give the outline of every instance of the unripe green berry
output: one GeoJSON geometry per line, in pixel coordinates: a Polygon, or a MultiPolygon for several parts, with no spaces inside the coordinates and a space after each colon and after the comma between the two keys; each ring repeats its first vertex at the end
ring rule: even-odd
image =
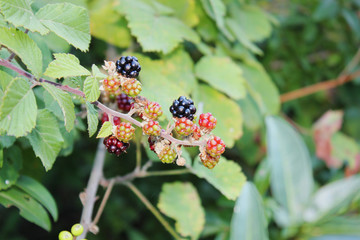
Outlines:
{"type": "Polygon", "coordinates": [[[74,224],[71,229],[71,233],[75,236],[80,236],[82,234],[84,229],[82,225],[80,224],[74,224]]]}
{"type": "Polygon", "coordinates": [[[73,239],[73,235],[68,231],[61,231],[59,234],[58,238],[60,239],[58,240],[71,240],[73,239]]]}

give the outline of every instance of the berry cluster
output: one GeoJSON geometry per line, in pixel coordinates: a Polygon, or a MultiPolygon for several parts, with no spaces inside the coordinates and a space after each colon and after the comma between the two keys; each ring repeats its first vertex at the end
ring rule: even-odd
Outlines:
{"type": "Polygon", "coordinates": [[[133,56],[128,56],[124,57],[124,56],[117,60],[116,63],[116,71],[123,76],[127,78],[134,78],[138,77],[140,70],[141,72],[141,67],[139,63],[137,58],[133,56]]]}
{"type": "Polygon", "coordinates": [[[119,140],[115,137],[114,136],[110,136],[105,138],[104,137],[103,143],[109,153],[112,153],[118,156],[123,153],[126,152],[127,148],[131,145],[128,143],[126,143],[119,140]]]}
{"type": "Polygon", "coordinates": [[[187,98],[183,96],[181,96],[176,100],[174,100],[172,105],[170,107],[170,111],[172,114],[174,118],[182,118],[184,117],[190,120],[193,120],[194,118],[194,114],[196,113],[196,109],[192,100],[187,98]]]}
{"type": "MultiPolygon", "coordinates": [[[[216,128],[217,120],[211,113],[204,113],[199,115],[198,124],[195,120],[196,108],[192,99],[182,96],[174,100],[169,109],[173,117],[174,124],[169,124],[166,130],[162,129],[157,119],[163,115],[163,111],[160,105],[156,102],[149,101],[145,98],[138,95],[142,89],[141,83],[136,79],[141,69],[137,57],[125,56],[115,62],[105,62],[104,69],[108,70],[109,76],[103,80],[103,89],[106,91],[104,95],[110,96],[108,99],[116,100],[116,104],[119,110],[126,113],[132,110],[128,116],[140,117],[143,121],[141,124],[143,134],[149,136],[148,139],[150,149],[155,152],[163,163],[171,163],[176,162],[179,166],[183,166],[187,162],[181,156],[181,147],[184,147],[196,145],[200,145],[200,158],[203,165],[210,169],[214,167],[218,162],[225,149],[225,144],[220,138],[211,134],[211,131],[216,128]],[[174,131],[177,136],[190,143],[180,145],[178,141],[170,140],[174,131]],[[191,143],[197,141],[195,145],[191,143]]],[[[133,138],[135,129],[130,122],[121,122],[121,118],[113,117],[113,124],[112,135],[104,139],[104,143],[108,151],[118,156],[122,153],[130,146],[129,141],[133,138]]],[[[109,118],[105,113],[102,117],[102,123],[109,121],[109,118]]],[[[137,122],[130,121],[139,126],[137,122]]]]}
{"type": "MultiPolygon", "coordinates": [[[[83,233],[84,229],[82,225],[80,224],[74,224],[71,229],[71,232],[67,231],[61,231],[58,236],[59,240],[73,240],[75,236],[76,237],[79,236],[83,233]]],[[[85,240],[87,239],[83,239],[81,240],[85,240]]]]}

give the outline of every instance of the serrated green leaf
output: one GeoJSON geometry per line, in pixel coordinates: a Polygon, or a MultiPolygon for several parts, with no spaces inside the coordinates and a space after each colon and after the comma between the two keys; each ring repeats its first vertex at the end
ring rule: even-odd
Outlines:
{"type": "Polygon", "coordinates": [[[336,214],[340,210],[349,207],[355,196],[359,194],[360,188],[360,175],[355,175],[349,178],[342,179],[332,182],[322,187],[316,191],[303,215],[306,222],[318,222],[321,220],[328,219],[332,216],[336,214]]]}
{"type": "Polygon", "coordinates": [[[31,72],[38,78],[42,73],[42,55],[41,51],[34,41],[26,34],[21,31],[16,29],[0,28],[0,43],[8,48],[13,52],[20,57],[20,58],[31,72]]]}
{"type": "Polygon", "coordinates": [[[130,31],[127,27],[127,23],[123,16],[120,15],[114,8],[113,1],[106,4],[104,4],[102,0],[98,5],[93,7],[90,13],[90,25],[91,35],[95,37],[103,40],[115,46],[122,48],[127,48],[131,43],[131,36],[130,31]]]}
{"type": "Polygon", "coordinates": [[[48,190],[39,182],[29,177],[25,176],[21,176],[18,180],[16,184],[16,186],[32,197],[43,205],[50,213],[55,221],[57,221],[58,215],[58,211],[55,200],[48,190]]]}
{"type": "Polygon", "coordinates": [[[15,142],[16,138],[12,136],[2,135],[0,137],[0,148],[7,148],[11,146],[15,142]]]}
{"type": "Polygon", "coordinates": [[[29,221],[39,226],[48,231],[50,231],[51,227],[51,223],[48,215],[45,209],[35,200],[32,197],[15,187],[5,191],[0,191],[0,202],[3,206],[7,207],[16,206],[20,211],[20,215],[29,221]]]}
{"type": "Polygon", "coordinates": [[[89,17],[88,12],[85,8],[75,5],[68,3],[59,3],[55,4],[48,4],[41,8],[36,14],[36,16],[40,21],[43,24],[56,34],[68,42],[75,47],[80,49],[82,51],[88,50],[91,38],[90,34],[89,17]]]}
{"type": "Polygon", "coordinates": [[[97,101],[100,96],[99,84],[99,80],[96,78],[92,76],[90,76],[86,78],[84,82],[84,90],[85,96],[87,101],[92,102],[97,101]]]}
{"type": "Polygon", "coordinates": [[[74,55],[70,54],[58,53],[59,54],[54,54],[55,60],[50,63],[44,74],[44,75],[55,78],[59,78],[77,76],[87,76],[92,74],[85,68],[80,65],[80,61],[74,55]]]}
{"type": "Polygon", "coordinates": [[[172,218],[176,220],[175,226],[176,230],[183,236],[189,236],[193,239],[197,239],[202,231],[205,223],[205,214],[198,194],[196,190],[191,183],[173,182],[175,183],[167,183],[163,184],[162,190],[159,197],[158,207],[163,213],[172,218]]]}
{"type": "Polygon", "coordinates": [[[21,78],[14,78],[9,84],[6,89],[3,96],[0,107],[0,121],[7,121],[7,134],[17,137],[24,136],[28,133],[35,127],[37,111],[37,106],[34,94],[28,83],[25,79],[21,78]]]}
{"type": "Polygon", "coordinates": [[[196,85],[196,80],[193,71],[193,63],[189,55],[184,50],[178,50],[160,60],[153,60],[142,55],[138,56],[142,66],[141,79],[143,85],[141,95],[148,98],[149,100],[158,102],[162,107],[167,118],[171,119],[172,117],[169,111],[165,111],[171,104],[174,99],[182,95],[188,95],[192,92],[196,85]],[[158,92],[159,86],[162,86],[162,91],[155,95],[154,92],[158,92]]]}
{"type": "Polygon", "coordinates": [[[199,36],[192,29],[176,18],[162,15],[157,12],[156,8],[148,4],[144,1],[138,0],[124,0],[118,8],[126,17],[129,23],[128,25],[131,31],[132,35],[134,35],[144,51],[160,51],[166,54],[170,52],[178,46],[183,40],[187,40],[196,43],[200,41],[199,36]]]}
{"type": "Polygon", "coordinates": [[[47,171],[51,169],[54,163],[57,156],[60,151],[64,141],[60,132],[57,120],[53,114],[49,110],[41,109],[38,113],[36,128],[27,136],[33,149],[35,153],[41,160],[43,165],[47,171]]]}
{"type": "Polygon", "coordinates": [[[1,12],[5,17],[6,20],[12,23],[16,28],[21,26],[32,31],[37,31],[43,35],[48,33],[50,31],[45,27],[41,23],[34,14],[31,7],[31,0],[2,0],[0,3],[0,8],[1,12]]]}
{"type": "Polygon", "coordinates": [[[204,84],[200,84],[197,94],[198,94],[197,98],[195,102],[199,108],[202,104],[203,108],[203,113],[210,112],[217,118],[217,126],[212,132],[223,139],[227,147],[231,148],[234,144],[236,139],[240,138],[242,135],[242,126],[243,122],[242,115],[241,111],[239,107],[235,102],[216,90],[204,84]]]}
{"type": "Polygon", "coordinates": [[[287,211],[288,219],[280,225],[289,225],[299,223],[302,221],[303,212],[307,203],[309,202],[314,188],[314,181],[312,171],[311,161],[309,152],[304,142],[299,133],[297,133],[291,125],[284,120],[278,117],[270,116],[266,118],[267,136],[267,144],[268,158],[271,175],[271,185],[272,193],[276,201],[287,211]]]}
{"type": "Polygon", "coordinates": [[[250,89],[249,93],[253,98],[258,105],[261,111],[264,115],[273,114],[277,114],[280,109],[280,101],[279,92],[277,88],[263,67],[259,64],[238,64],[243,71],[243,75],[250,89]]]}
{"type": "Polygon", "coordinates": [[[241,168],[238,164],[223,157],[220,158],[219,162],[213,169],[209,169],[203,166],[198,156],[194,161],[194,166],[193,164],[192,172],[198,176],[198,177],[206,179],[210,183],[222,193],[226,197],[231,200],[235,200],[238,197],[243,186],[246,181],[246,176],[242,173],[241,168]]]}
{"type": "Polygon", "coordinates": [[[90,137],[97,131],[98,123],[98,113],[97,111],[91,103],[87,102],[86,101],[87,117],[88,129],[89,137],[90,137]]]}
{"type": "Polygon", "coordinates": [[[262,199],[257,190],[255,186],[250,182],[246,182],[240,195],[235,204],[234,211],[231,222],[230,235],[230,240],[268,240],[267,221],[265,217],[265,212],[264,212],[262,199]]]}
{"type": "Polygon", "coordinates": [[[66,92],[60,89],[59,89],[52,85],[48,83],[44,82],[42,85],[52,96],[54,99],[59,105],[63,113],[66,130],[70,132],[73,129],[76,116],[75,115],[74,104],[73,104],[71,96],[66,92]]]}
{"type": "Polygon", "coordinates": [[[225,93],[231,97],[235,99],[239,99],[244,97],[246,93],[244,84],[245,80],[242,74],[242,70],[230,59],[232,58],[225,57],[207,56],[203,56],[200,60],[196,65],[195,70],[197,77],[207,82],[215,88],[225,93]]]}
{"type": "Polygon", "coordinates": [[[107,137],[112,134],[112,127],[113,127],[111,123],[108,121],[106,122],[104,122],[96,138],[103,138],[107,137]]]}
{"type": "Polygon", "coordinates": [[[8,149],[3,149],[3,160],[2,167],[0,167],[0,190],[8,189],[10,187],[14,185],[19,177],[19,171],[21,170],[22,166],[22,156],[19,148],[15,146],[12,147],[8,149]]]}

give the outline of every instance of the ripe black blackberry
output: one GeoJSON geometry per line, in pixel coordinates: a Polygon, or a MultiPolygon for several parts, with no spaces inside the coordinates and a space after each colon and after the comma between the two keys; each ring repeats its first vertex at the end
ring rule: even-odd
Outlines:
{"type": "Polygon", "coordinates": [[[118,108],[124,112],[129,112],[134,103],[134,98],[130,97],[127,95],[123,93],[122,93],[116,97],[118,108]]]}
{"type": "Polygon", "coordinates": [[[112,153],[118,156],[124,152],[126,152],[126,150],[130,145],[129,143],[125,143],[119,140],[113,136],[109,136],[111,137],[106,137],[103,142],[106,148],[109,153],[112,153]]]}
{"type": "Polygon", "coordinates": [[[170,112],[172,113],[173,117],[180,118],[185,117],[190,120],[192,121],[194,118],[194,114],[196,113],[196,109],[192,100],[183,96],[181,96],[176,100],[174,100],[172,105],[170,107],[170,112]]]}
{"type": "Polygon", "coordinates": [[[139,63],[137,58],[133,56],[125,56],[127,57],[122,56],[119,60],[116,61],[116,69],[118,73],[125,77],[130,78],[134,78],[138,77],[140,70],[141,72],[141,67],[139,63]]]}

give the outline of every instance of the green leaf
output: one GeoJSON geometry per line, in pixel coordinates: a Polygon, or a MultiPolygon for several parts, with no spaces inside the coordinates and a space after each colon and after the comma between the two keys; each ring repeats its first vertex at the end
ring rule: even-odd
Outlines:
{"type": "Polygon", "coordinates": [[[280,109],[280,100],[279,93],[277,88],[261,65],[259,64],[253,64],[247,63],[249,64],[240,64],[240,66],[243,71],[243,75],[249,87],[249,92],[250,94],[258,105],[261,111],[264,115],[273,114],[277,114],[280,109]]]}
{"type": "MultiPolygon", "coordinates": [[[[329,220],[322,223],[316,224],[314,227],[314,231],[316,228],[316,235],[347,235],[360,236],[360,220],[359,216],[347,216],[349,217],[343,216],[345,217],[338,217],[330,218],[329,220]]],[[[342,240],[339,238],[335,238],[332,240],[342,240]]],[[[353,238],[353,240],[359,239],[357,238],[353,238]]]]}
{"type": "Polygon", "coordinates": [[[17,137],[24,136],[27,134],[35,127],[37,111],[37,107],[35,97],[33,92],[28,83],[25,79],[21,78],[14,78],[9,84],[6,89],[3,96],[0,107],[0,121],[8,121],[7,126],[7,134],[12,135],[17,137]]]}
{"type": "Polygon", "coordinates": [[[48,215],[45,209],[35,200],[32,197],[15,187],[5,191],[0,191],[0,204],[6,207],[15,206],[20,210],[20,215],[29,221],[39,226],[48,231],[50,231],[51,227],[51,223],[48,215]]]}
{"type": "Polygon", "coordinates": [[[35,180],[29,177],[25,176],[21,176],[18,180],[16,184],[16,186],[32,197],[43,205],[50,213],[55,221],[57,221],[58,217],[58,212],[57,208],[56,203],[53,197],[50,193],[42,184],[35,180]]]}
{"type": "Polygon", "coordinates": [[[89,137],[90,137],[97,131],[98,121],[98,113],[97,111],[91,103],[87,102],[86,101],[87,117],[88,129],[89,137]]]}
{"type": "Polygon", "coordinates": [[[1,170],[1,169],[3,166],[4,161],[3,148],[0,148],[0,172],[1,170]]]}
{"type": "Polygon", "coordinates": [[[198,177],[206,179],[210,183],[222,193],[226,197],[231,200],[235,200],[239,195],[242,188],[246,180],[245,176],[242,172],[240,166],[233,161],[228,160],[222,156],[219,161],[219,162],[213,169],[209,169],[202,165],[202,164],[198,156],[194,162],[193,169],[192,167],[192,172],[198,176],[198,177]]]}
{"type": "Polygon", "coordinates": [[[80,61],[74,55],[70,54],[58,53],[59,54],[54,54],[56,60],[52,61],[49,65],[44,74],[45,75],[54,78],[59,78],[77,76],[87,76],[92,74],[85,68],[80,65],[80,61]]]}
{"type": "Polygon", "coordinates": [[[317,222],[324,219],[329,219],[329,217],[336,214],[341,209],[349,207],[351,203],[355,196],[359,193],[360,189],[360,175],[353,175],[352,177],[335,181],[324,186],[317,190],[304,214],[305,221],[310,222],[317,222]]]}
{"type": "Polygon", "coordinates": [[[243,98],[246,93],[244,84],[245,80],[242,75],[242,71],[229,57],[204,56],[200,60],[196,65],[195,70],[197,77],[207,82],[215,88],[220,90],[228,95],[232,98],[237,99],[243,98]]]}
{"type": "Polygon", "coordinates": [[[257,190],[255,186],[251,182],[246,182],[240,195],[235,204],[233,216],[231,221],[230,236],[230,240],[269,240],[267,229],[267,221],[265,217],[265,212],[264,212],[262,199],[257,190]]]}
{"type": "Polygon", "coordinates": [[[129,23],[128,25],[131,31],[132,35],[134,35],[144,51],[160,51],[166,54],[170,52],[178,46],[183,40],[187,40],[196,43],[200,41],[199,35],[189,27],[175,17],[170,17],[159,14],[156,8],[148,4],[144,1],[138,0],[124,0],[120,6],[119,9],[126,17],[129,23]]]}
{"type": "Polygon", "coordinates": [[[304,209],[311,198],[312,193],[314,189],[314,180],[312,174],[312,167],[309,152],[302,138],[294,129],[291,125],[284,120],[278,117],[270,116],[266,118],[268,159],[271,172],[271,185],[272,193],[276,201],[282,205],[287,211],[289,218],[287,222],[281,224],[289,225],[301,222],[304,209]]]}
{"type": "Polygon", "coordinates": [[[216,135],[222,138],[225,143],[227,147],[231,148],[234,144],[236,139],[240,138],[242,135],[242,124],[243,120],[241,111],[239,107],[235,102],[219,92],[212,88],[206,85],[200,84],[198,89],[196,101],[198,108],[203,105],[203,113],[210,112],[217,118],[217,125],[213,132],[216,135]]]}
{"type": "Polygon", "coordinates": [[[31,72],[38,78],[42,73],[42,55],[41,51],[34,41],[26,34],[21,31],[16,29],[0,28],[0,43],[8,48],[13,52],[20,57],[20,58],[31,72]]]}
{"type": "Polygon", "coordinates": [[[254,183],[256,186],[260,194],[264,195],[267,191],[270,185],[270,173],[269,164],[267,158],[266,158],[261,161],[256,170],[254,177],[254,183]]]}
{"type": "Polygon", "coordinates": [[[173,15],[181,20],[187,25],[191,27],[192,27],[196,26],[199,22],[199,18],[195,10],[196,4],[194,0],[171,1],[166,0],[158,0],[155,2],[159,2],[164,5],[172,9],[173,11],[173,15]]]}
{"type": "Polygon", "coordinates": [[[19,171],[21,170],[22,166],[22,156],[19,148],[15,146],[14,146],[9,149],[3,149],[3,162],[1,167],[0,168],[0,190],[2,190],[7,189],[16,183],[16,182],[19,177],[19,171]]]}
{"type": "Polygon", "coordinates": [[[84,90],[85,96],[87,101],[92,102],[97,101],[100,96],[99,84],[99,80],[101,80],[105,78],[107,76],[100,72],[100,71],[97,66],[93,64],[92,67],[92,76],[90,76],[85,79],[84,86],[84,90]]]}
{"type": "Polygon", "coordinates": [[[190,56],[184,50],[178,50],[160,60],[153,60],[142,55],[138,56],[142,66],[141,77],[142,85],[142,89],[141,95],[148,98],[149,100],[158,102],[162,107],[168,119],[173,119],[169,111],[165,111],[171,104],[173,100],[179,96],[184,95],[188,96],[195,87],[196,85],[196,79],[193,72],[193,63],[190,56]],[[160,86],[162,87],[162,91],[158,93],[159,87],[160,86]],[[157,95],[153,92],[158,92],[157,95]]]}
{"type": "Polygon", "coordinates": [[[163,184],[162,190],[159,197],[158,207],[163,213],[172,218],[176,220],[175,226],[176,230],[183,236],[189,236],[193,239],[197,239],[202,231],[205,223],[205,214],[198,194],[196,190],[192,184],[188,183],[175,182],[173,183],[167,183],[163,184]]]}
{"type": "Polygon", "coordinates": [[[48,33],[50,31],[45,27],[41,23],[34,14],[31,7],[31,0],[2,0],[0,3],[0,9],[2,14],[4,15],[6,20],[12,23],[16,28],[21,26],[32,31],[37,31],[43,35],[48,33]]]}
{"type": "Polygon", "coordinates": [[[41,159],[43,165],[47,171],[51,169],[55,161],[55,160],[61,149],[64,141],[59,129],[58,123],[55,117],[50,111],[45,109],[41,109],[38,113],[36,128],[27,136],[34,151],[37,157],[41,159]]]}
{"type": "Polygon", "coordinates": [[[66,92],[48,83],[44,82],[42,85],[52,96],[54,99],[59,105],[63,113],[66,130],[70,132],[72,128],[73,129],[76,116],[75,117],[74,105],[71,96],[66,92]]]}
{"type": "Polygon", "coordinates": [[[7,86],[11,81],[13,78],[12,76],[5,72],[0,70],[0,86],[3,91],[5,91],[5,90],[7,86]]]}
{"type": "Polygon", "coordinates": [[[260,128],[262,124],[263,120],[263,118],[259,108],[257,104],[253,98],[248,94],[247,93],[245,98],[239,100],[238,103],[242,111],[244,118],[244,124],[248,129],[252,130],[256,130],[260,128]]]}
{"type": "Polygon", "coordinates": [[[11,136],[4,135],[0,136],[0,148],[7,148],[11,146],[15,142],[16,138],[12,136],[11,136]]]}
{"type": "Polygon", "coordinates": [[[251,41],[261,41],[270,36],[272,28],[269,19],[264,11],[255,5],[248,5],[244,4],[240,7],[236,7],[234,3],[229,9],[230,14],[235,21],[238,26],[243,32],[244,35],[251,41]]]}
{"type": "Polygon", "coordinates": [[[126,48],[130,46],[131,42],[131,38],[130,31],[127,27],[127,23],[125,19],[121,16],[115,10],[112,2],[105,4],[101,1],[99,5],[94,7],[90,14],[90,28],[92,36],[96,37],[109,43],[115,46],[122,48],[126,48]]]}
{"type": "Polygon", "coordinates": [[[320,3],[319,4],[316,9],[313,13],[312,17],[313,17],[315,21],[320,21],[328,19],[332,19],[336,18],[336,16],[341,8],[339,5],[339,2],[335,0],[322,0],[318,2],[320,3]]]}
{"type": "Polygon", "coordinates": [[[357,160],[359,153],[360,155],[360,147],[356,141],[352,138],[340,132],[335,132],[331,137],[331,154],[333,161],[339,160],[337,161],[339,161],[338,165],[343,165],[344,162],[347,162],[349,168],[355,168],[356,166],[356,158],[357,160]]]}
{"type": "Polygon", "coordinates": [[[48,4],[41,8],[36,14],[36,16],[40,21],[43,24],[56,34],[74,46],[82,51],[88,50],[91,36],[90,35],[89,17],[88,12],[85,8],[75,5],[68,3],[59,3],[55,4],[48,4]]]}
{"type": "Polygon", "coordinates": [[[112,134],[112,127],[113,127],[111,123],[108,121],[106,122],[104,122],[96,138],[104,138],[112,134]]]}

